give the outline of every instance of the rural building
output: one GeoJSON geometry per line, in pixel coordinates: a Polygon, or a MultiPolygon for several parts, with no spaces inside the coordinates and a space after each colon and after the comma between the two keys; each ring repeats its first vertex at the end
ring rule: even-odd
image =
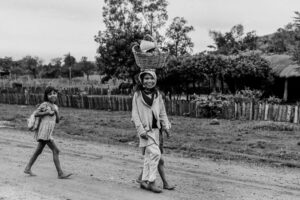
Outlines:
{"type": "Polygon", "coordinates": [[[284,101],[300,101],[300,65],[293,61],[291,56],[282,54],[283,55],[272,55],[264,56],[264,58],[270,62],[270,66],[277,77],[277,80],[275,81],[276,87],[276,91],[279,95],[279,97],[283,98],[284,101]]]}

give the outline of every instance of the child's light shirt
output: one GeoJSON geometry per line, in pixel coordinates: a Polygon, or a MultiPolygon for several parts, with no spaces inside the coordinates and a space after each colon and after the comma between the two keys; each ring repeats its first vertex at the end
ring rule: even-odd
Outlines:
{"type": "MultiPolygon", "coordinates": [[[[41,117],[40,123],[35,135],[35,139],[38,141],[39,140],[53,140],[53,132],[55,127],[56,121],[56,116],[55,114],[52,116],[48,115],[41,117]]],[[[58,106],[54,104],[52,104],[48,102],[44,102],[39,106],[37,110],[40,112],[50,111],[54,109],[51,108],[54,107],[58,112],[58,106]]]]}

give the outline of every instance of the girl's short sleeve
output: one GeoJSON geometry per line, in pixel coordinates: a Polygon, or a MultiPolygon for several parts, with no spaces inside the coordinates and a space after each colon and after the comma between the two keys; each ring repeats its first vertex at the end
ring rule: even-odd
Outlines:
{"type": "Polygon", "coordinates": [[[37,110],[40,111],[46,111],[48,108],[47,102],[44,102],[38,106],[37,110]]]}

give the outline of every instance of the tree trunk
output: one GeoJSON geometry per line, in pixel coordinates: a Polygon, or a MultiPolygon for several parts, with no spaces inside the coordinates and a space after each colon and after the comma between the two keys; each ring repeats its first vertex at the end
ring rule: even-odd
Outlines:
{"type": "Polygon", "coordinates": [[[216,78],[214,75],[212,78],[212,90],[215,94],[216,90],[216,78]]]}
{"type": "Polygon", "coordinates": [[[196,89],[196,82],[194,78],[193,80],[193,93],[195,93],[196,89]]]}
{"type": "Polygon", "coordinates": [[[72,78],[71,75],[71,67],[69,67],[69,80],[70,82],[72,78]]]}
{"type": "Polygon", "coordinates": [[[283,100],[286,101],[287,101],[288,97],[288,78],[285,79],[284,91],[283,100]]]}
{"type": "Polygon", "coordinates": [[[238,92],[237,91],[237,82],[235,78],[234,80],[234,93],[238,92]]]}
{"type": "Polygon", "coordinates": [[[133,74],[131,77],[133,85],[136,85],[135,76],[133,74]]]}
{"type": "Polygon", "coordinates": [[[220,76],[221,88],[221,93],[224,93],[224,79],[223,75],[220,76]]]}

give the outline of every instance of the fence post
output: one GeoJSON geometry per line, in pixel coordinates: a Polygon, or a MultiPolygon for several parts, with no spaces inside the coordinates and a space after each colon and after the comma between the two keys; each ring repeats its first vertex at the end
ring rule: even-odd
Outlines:
{"type": "Polygon", "coordinates": [[[268,118],[269,104],[266,103],[265,106],[264,118],[265,122],[268,118]]]}
{"type": "Polygon", "coordinates": [[[287,110],[286,121],[289,122],[290,122],[291,118],[291,116],[292,112],[291,114],[292,109],[290,105],[288,107],[287,105],[287,110]]]}

